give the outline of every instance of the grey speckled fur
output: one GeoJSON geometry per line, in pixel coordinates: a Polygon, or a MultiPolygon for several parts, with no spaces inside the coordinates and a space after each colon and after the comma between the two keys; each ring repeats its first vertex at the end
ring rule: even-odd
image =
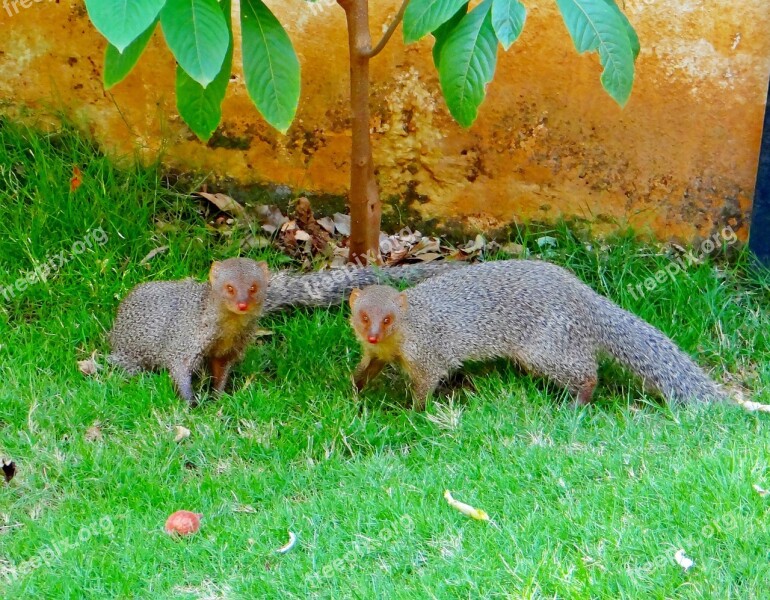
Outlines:
{"type": "Polygon", "coordinates": [[[420,408],[441,379],[465,361],[508,357],[530,371],[545,375],[571,391],[581,404],[590,401],[597,375],[597,358],[602,352],[612,356],[672,402],[723,400],[727,397],[699,366],[659,330],[600,295],[563,268],[541,261],[509,260],[474,265],[463,270],[436,276],[404,292],[406,309],[399,304],[399,292],[386,286],[374,286],[365,289],[354,299],[351,320],[364,349],[364,358],[355,375],[359,389],[380,371],[384,362],[399,361],[412,379],[416,406],[420,408]],[[380,343],[370,344],[361,330],[360,313],[369,311],[378,319],[390,314],[393,321],[380,343]],[[398,337],[399,357],[387,351],[387,336],[398,337]]]}
{"type": "Polygon", "coordinates": [[[415,283],[436,275],[469,267],[468,263],[458,262],[437,261],[390,267],[354,267],[315,272],[306,274],[295,274],[281,271],[272,274],[262,313],[266,314],[294,306],[329,306],[339,304],[345,301],[353,289],[375,284],[398,283],[415,283]]]}
{"type": "Polygon", "coordinates": [[[325,306],[342,303],[353,288],[383,281],[414,282],[448,270],[465,267],[465,263],[437,262],[386,268],[373,267],[344,269],[306,274],[273,273],[267,283],[265,265],[249,259],[230,259],[214,265],[224,266],[219,275],[259,283],[259,297],[255,299],[257,307],[247,314],[234,316],[224,308],[222,298],[213,291],[211,283],[191,280],[148,282],[135,287],[120,304],[110,337],[112,352],[107,360],[133,374],[143,370],[167,369],[175,383],[178,394],[193,403],[192,376],[203,369],[207,360],[216,358],[225,363],[222,376],[214,379],[216,392],[224,389],[231,366],[239,360],[255,334],[259,315],[294,306],[325,306]],[[219,351],[223,339],[227,339],[227,352],[219,351]],[[225,320],[229,325],[226,337],[223,332],[225,320]]]}

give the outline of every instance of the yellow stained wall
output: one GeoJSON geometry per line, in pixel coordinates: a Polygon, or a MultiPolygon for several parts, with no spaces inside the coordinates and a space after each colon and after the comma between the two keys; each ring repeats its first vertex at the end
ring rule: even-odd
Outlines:
{"type": "MultiPolygon", "coordinates": [[[[552,0],[525,0],[529,16],[523,34],[508,53],[499,52],[497,71],[475,126],[463,131],[447,114],[431,59],[431,38],[406,47],[398,34],[373,64],[372,125],[378,177],[384,196],[419,194],[410,207],[426,218],[461,221],[473,230],[491,228],[516,220],[549,221],[561,216],[588,218],[599,232],[625,223],[663,238],[691,239],[729,224],[745,234],[753,190],[770,64],[770,3],[766,0],[628,0],[621,5],[639,33],[642,46],[633,93],[623,111],[600,89],[598,57],[577,54],[552,0]]],[[[346,192],[349,162],[348,69],[344,13],[330,0],[313,5],[302,0],[267,0],[294,40],[303,69],[303,91],[296,121],[285,137],[266,126],[249,100],[239,73],[230,84],[217,144],[201,145],[177,115],[174,94],[174,63],[158,30],[134,73],[108,93],[100,81],[105,42],[90,24],[82,2],[18,0],[0,4],[0,112],[18,117],[31,114],[39,121],[61,110],[93,135],[107,151],[132,157],[137,147],[150,157],[162,149],[169,168],[203,170],[247,184],[273,182],[301,189],[341,194],[346,192]]],[[[398,0],[371,0],[371,23],[375,38],[397,10],[398,0]]]]}

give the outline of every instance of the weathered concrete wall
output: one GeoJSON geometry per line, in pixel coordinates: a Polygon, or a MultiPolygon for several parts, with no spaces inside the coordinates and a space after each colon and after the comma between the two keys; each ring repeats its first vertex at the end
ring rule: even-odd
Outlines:
{"type": "MultiPolygon", "coordinates": [[[[753,189],[770,61],[770,4],[765,0],[626,0],[624,7],[642,42],[634,91],[623,111],[600,89],[598,57],[577,55],[552,0],[530,0],[524,33],[510,51],[499,55],[497,73],[476,125],[464,131],[447,115],[431,60],[429,39],[405,48],[398,35],[373,63],[375,155],[383,194],[408,196],[414,209],[427,218],[461,219],[472,228],[490,228],[515,220],[550,220],[563,215],[592,220],[599,231],[627,223],[662,237],[687,239],[728,224],[745,229],[753,189]]],[[[225,102],[223,126],[208,147],[198,142],[175,113],[173,61],[157,31],[136,71],[112,91],[104,92],[101,81],[104,42],[88,21],[82,2],[46,1],[0,9],[0,111],[17,116],[31,113],[38,117],[62,109],[110,151],[131,156],[137,146],[151,156],[163,148],[167,165],[176,169],[201,169],[245,183],[276,182],[296,188],[342,194],[346,191],[350,135],[347,107],[347,53],[342,10],[328,0],[315,7],[301,0],[268,0],[295,42],[303,67],[303,90],[298,118],[285,137],[265,126],[250,103],[240,76],[232,82],[225,102]]],[[[398,0],[371,0],[374,32],[394,15],[398,0]]]]}

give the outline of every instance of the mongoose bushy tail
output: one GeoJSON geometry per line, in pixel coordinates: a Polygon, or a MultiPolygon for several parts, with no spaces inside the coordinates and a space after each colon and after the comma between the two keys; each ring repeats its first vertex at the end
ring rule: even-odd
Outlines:
{"type": "Polygon", "coordinates": [[[350,267],[303,274],[289,273],[282,271],[272,273],[262,312],[266,314],[294,306],[329,306],[343,303],[353,289],[375,284],[392,283],[415,283],[435,275],[467,267],[467,263],[459,262],[436,261],[398,266],[384,267],[350,267]]]}
{"type": "Polygon", "coordinates": [[[596,294],[596,304],[602,308],[594,313],[596,337],[601,349],[621,363],[669,400],[675,402],[700,401],[708,402],[725,400],[727,396],[707,374],[669,338],[656,328],[605,298],[596,294]]]}
{"type": "Polygon", "coordinates": [[[397,281],[414,282],[444,271],[462,267],[463,263],[438,262],[391,268],[372,267],[344,269],[303,275],[271,274],[266,264],[245,258],[234,258],[212,263],[207,283],[192,280],[148,282],[135,287],[120,304],[110,337],[111,351],[107,360],[133,374],[142,370],[168,369],[180,396],[192,404],[195,398],[192,385],[193,375],[207,368],[211,375],[213,389],[217,392],[224,390],[231,367],[239,360],[256,333],[258,317],[264,313],[295,305],[328,305],[342,303],[352,288],[381,281],[397,281]]]}
{"type": "MultiPolygon", "coordinates": [[[[431,278],[403,292],[387,286],[376,285],[351,293],[351,323],[362,345],[364,356],[354,375],[354,382],[359,390],[389,362],[398,362],[412,379],[415,407],[423,410],[427,398],[443,377],[466,361],[507,357],[528,370],[548,377],[569,390],[580,405],[590,402],[597,380],[597,359],[603,353],[609,354],[643,379],[646,386],[658,391],[671,402],[722,401],[728,397],[717,384],[662,332],[601,296],[565,269],[546,262],[523,260],[510,260],[478,264],[431,278]]],[[[748,410],[764,410],[761,405],[749,406],[748,410]]]]}

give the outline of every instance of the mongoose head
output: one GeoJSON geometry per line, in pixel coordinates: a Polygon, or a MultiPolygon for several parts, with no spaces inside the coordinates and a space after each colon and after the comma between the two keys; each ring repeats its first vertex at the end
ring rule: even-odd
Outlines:
{"type": "Polygon", "coordinates": [[[378,285],[373,285],[362,289],[354,289],[351,293],[349,301],[351,308],[351,324],[362,343],[377,344],[387,340],[396,332],[407,310],[407,299],[406,294],[388,286],[378,285]]]}
{"type": "Polygon", "coordinates": [[[212,291],[223,306],[233,313],[242,315],[249,314],[260,309],[264,301],[269,280],[269,271],[265,262],[259,262],[246,258],[232,258],[221,261],[216,261],[212,264],[209,274],[209,281],[212,291]]]}

